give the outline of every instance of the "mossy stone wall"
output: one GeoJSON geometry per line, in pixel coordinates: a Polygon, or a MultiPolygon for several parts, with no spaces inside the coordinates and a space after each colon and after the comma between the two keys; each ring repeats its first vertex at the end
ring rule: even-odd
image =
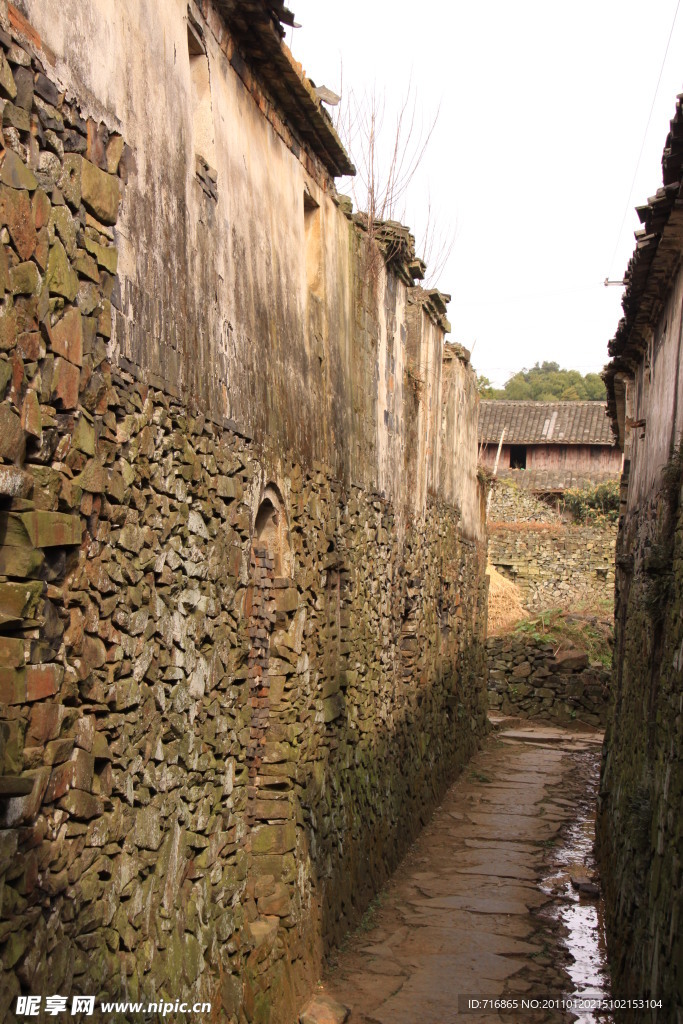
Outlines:
{"type": "Polygon", "coordinates": [[[561,725],[584,724],[600,727],[605,725],[609,704],[610,670],[599,664],[590,664],[588,655],[582,651],[565,646],[558,649],[551,643],[523,635],[490,637],[486,644],[489,663],[488,687],[490,708],[496,712],[551,721],[561,725]]]}
{"type": "MultiPolygon", "coordinates": [[[[121,137],[89,118],[53,82],[23,29],[13,36],[0,31],[0,84],[6,152],[0,166],[0,761],[0,1014],[11,1021],[18,994],[76,994],[211,1002],[216,1019],[279,1023],[292,1019],[301,993],[318,978],[322,951],[352,926],[486,729],[484,546],[464,535],[458,509],[434,496],[415,514],[338,475],[328,466],[251,439],[234,423],[211,417],[172,382],[154,379],[111,349],[112,311],[121,306],[115,224],[130,157],[121,137]]],[[[366,310],[363,327],[370,352],[378,327],[366,310]]]]}
{"type": "Polygon", "coordinates": [[[615,994],[663,1000],[664,1009],[625,1014],[625,1021],[676,1024],[683,1018],[683,760],[683,688],[680,681],[683,668],[683,520],[680,461],[675,457],[652,498],[629,510],[620,527],[618,540],[613,688],[613,707],[605,739],[597,831],[605,900],[608,944],[615,994]]]}

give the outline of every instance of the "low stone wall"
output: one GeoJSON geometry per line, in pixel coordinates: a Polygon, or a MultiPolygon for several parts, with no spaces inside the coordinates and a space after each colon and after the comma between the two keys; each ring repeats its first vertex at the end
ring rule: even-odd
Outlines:
{"type": "Polygon", "coordinates": [[[609,700],[610,670],[600,665],[590,665],[586,654],[573,648],[556,652],[553,645],[526,637],[490,637],[487,643],[489,669],[489,705],[492,710],[529,717],[541,718],[561,724],[580,722],[601,727],[605,725],[609,700]]]}
{"type": "Polygon", "coordinates": [[[528,492],[502,481],[495,482],[489,514],[489,560],[501,574],[510,579],[519,587],[524,605],[531,611],[542,611],[549,608],[583,602],[592,604],[612,597],[614,588],[614,568],[617,525],[608,523],[584,525],[567,522],[547,504],[528,492]]]}
{"type": "Polygon", "coordinates": [[[587,526],[568,526],[564,525],[519,529],[516,523],[509,526],[499,525],[491,528],[489,547],[489,559],[499,572],[512,580],[520,589],[525,606],[532,611],[540,611],[556,606],[567,606],[576,601],[599,601],[611,596],[614,586],[614,554],[616,529],[587,526]]]}
{"type": "Polygon", "coordinates": [[[513,482],[498,478],[493,481],[491,499],[489,509],[489,523],[525,522],[557,525],[562,523],[562,517],[554,506],[536,496],[533,492],[517,485],[513,482]]]}

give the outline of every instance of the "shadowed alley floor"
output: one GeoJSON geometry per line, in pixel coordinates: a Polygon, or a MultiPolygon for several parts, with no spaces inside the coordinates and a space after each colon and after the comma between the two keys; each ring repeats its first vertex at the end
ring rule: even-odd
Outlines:
{"type": "Polygon", "coordinates": [[[601,734],[569,732],[544,725],[505,720],[457,780],[360,927],[332,960],[322,988],[327,995],[351,1008],[350,1024],[442,1024],[461,1019],[477,1024],[498,1021],[593,1021],[593,1015],[522,1010],[518,1003],[524,997],[564,997],[574,992],[605,991],[597,939],[597,914],[595,900],[582,911],[587,898],[577,896],[568,878],[585,872],[583,863],[571,864],[577,829],[589,838],[583,843],[581,861],[590,853],[591,803],[597,779],[601,734]],[[488,998],[505,996],[519,1001],[512,1012],[463,1012],[462,996],[488,998]],[[572,927],[567,927],[566,911],[583,920],[572,946],[572,927]]]}

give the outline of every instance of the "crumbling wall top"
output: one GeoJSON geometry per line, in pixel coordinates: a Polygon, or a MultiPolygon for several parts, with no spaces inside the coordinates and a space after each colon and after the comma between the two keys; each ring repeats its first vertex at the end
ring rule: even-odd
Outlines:
{"type": "Polygon", "coordinates": [[[603,372],[608,398],[608,413],[612,420],[613,430],[623,448],[623,411],[620,407],[620,395],[623,391],[618,382],[624,371],[631,375],[646,351],[648,335],[654,328],[667,298],[683,245],[683,94],[679,94],[662,157],[663,184],[647,202],[636,209],[643,228],[636,233],[636,246],[624,276],[625,290],[622,300],[624,315],[608,348],[611,360],[603,372]]]}
{"type": "MultiPolygon", "coordinates": [[[[355,169],[330,119],[300,63],[296,61],[283,40],[283,24],[292,25],[294,21],[292,12],[288,10],[282,0],[203,0],[201,7],[208,7],[210,2],[224,19],[239,49],[257,74],[263,81],[285,116],[302,140],[322,161],[332,176],[355,175],[355,169]]],[[[239,61],[239,56],[233,52],[232,62],[239,61]]]]}

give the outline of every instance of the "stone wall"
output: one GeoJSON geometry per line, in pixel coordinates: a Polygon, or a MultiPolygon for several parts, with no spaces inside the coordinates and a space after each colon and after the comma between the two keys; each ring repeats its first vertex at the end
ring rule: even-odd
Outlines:
{"type": "Polygon", "coordinates": [[[304,981],[313,981],[322,948],[342,937],[386,878],[453,774],[475,749],[484,728],[484,656],[477,630],[485,601],[477,547],[458,536],[457,513],[435,501],[424,523],[410,523],[398,538],[391,506],[356,489],[347,493],[320,468],[303,473],[295,464],[282,466],[291,568],[277,568],[251,538],[250,496],[262,488],[263,461],[249,445],[155,391],[119,376],[112,379],[108,413],[119,443],[106,443],[102,418],[94,419],[101,442],[74,484],[65,470],[51,470],[48,483],[33,463],[4,477],[20,480],[25,498],[7,503],[4,521],[22,545],[3,552],[7,582],[0,584],[6,649],[14,668],[4,671],[4,772],[33,780],[32,794],[8,801],[1,838],[6,889],[4,1009],[18,992],[99,992],[177,998],[183,991],[222,1007],[229,1020],[243,1003],[249,1019],[268,1021],[272,1006],[292,1006],[304,981]],[[70,485],[81,491],[81,517],[43,511],[70,485]],[[82,545],[65,547],[64,524],[85,535],[82,545]],[[65,579],[51,567],[78,561],[65,579]],[[53,531],[31,536],[34,522],[53,531]]]}
{"type": "Polygon", "coordinates": [[[558,513],[526,491],[497,480],[494,486],[489,522],[489,561],[504,575],[512,580],[520,588],[523,602],[529,610],[538,611],[558,606],[567,606],[576,602],[604,602],[612,596],[614,585],[614,554],[617,525],[583,525],[564,522],[558,513]]]}
{"type": "Polygon", "coordinates": [[[551,644],[522,635],[489,638],[486,645],[489,664],[489,705],[492,710],[506,714],[543,719],[564,725],[581,723],[604,728],[609,702],[610,670],[598,664],[590,665],[587,653],[568,647],[558,650],[551,644]]]}
{"type": "Polygon", "coordinates": [[[683,432],[683,320],[682,213],[678,202],[683,174],[683,100],[679,95],[662,156],[663,183],[638,210],[643,229],[624,277],[623,317],[609,346],[610,360],[605,372],[609,411],[625,457],[621,491],[621,515],[616,557],[615,646],[613,679],[614,707],[604,744],[597,836],[606,908],[606,932],[615,993],[660,1001],[662,1006],[623,1015],[628,1024],[679,1024],[683,1017],[683,699],[683,474],[681,459],[683,432]]]}
{"type": "Polygon", "coordinates": [[[489,524],[504,524],[510,522],[546,523],[552,525],[562,525],[563,521],[555,502],[545,501],[540,498],[532,491],[506,480],[496,479],[492,483],[492,490],[488,518],[489,524]]]}
{"type": "Polygon", "coordinates": [[[683,701],[681,695],[681,671],[683,664],[683,513],[680,500],[683,479],[679,465],[673,465],[668,482],[648,503],[641,502],[624,520],[618,540],[615,624],[614,707],[606,735],[598,819],[598,841],[607,912],[606,922],[614,984],[627,995],[664,999],[664,1009],[628,1019],[678,1023],[683,1012],[683,878],[681,873],[683,782],[680,753],[683,745],[683,701]]]}
{"type": "MultiPolygon", "coordinates": [[[[447,398],[442,393],[443,330],[428,297],[382,266],[371,282],[356,272],[363,233],[341,210],[327,244],[340,237],[348,264],[342,290],[353,313],[334,342],[347,356],[332,371],[320,306],[309,307],[311,333],[293,333],[288,359],[312,360],[311,406],[320,388],[322,406],[292,418],[298,401],[271,365],[265,391],[231,378],[231,410],[255,410],[248,423],[225,419],[216,381],[162,372],[164,333],[175,305],[187,316],[186,296],[158,292],[150,269],[148,295],[166,297],[162,313],[130,289],[135,212],[151,153],[129,150],[111,120],[92,116],[97,104],[55,84],[55,57],[17,11],[0,3],[0,84],[6,152],[0,166],[0,288],[0,706],[0,1010],[11,1021],[17,994],[85,994],[210,1001],[217,1020],[283,1023],[318,975],[323,950],[355,923],[486,728],[485,585],[480,498],[475,478],[476,388],[464,351],[447,349],[447,398]],[[421,389],[404,388],[404,348],[421,367],[421,389]],[[414,488],[404,475],[430,450],[429,474],[414,488]],[[447,461],[458,445],[458,420],[466,431],[456,473],[447,461]],[[123,340],[150,346],[141,366],[123,340]],[[316,417],[340,401],[323,429],[316,417]]],[[[155,195],[155,230],[164,230],[162,188],[155,195]]],[[[153,251],[142,225],[139,259],[153,261],[153,251]]],[[[211,303],[196,344],[208,345],[211,303]]],[[[221,315],[228,317],[232,295],[228,288],[221,315]]]]}

